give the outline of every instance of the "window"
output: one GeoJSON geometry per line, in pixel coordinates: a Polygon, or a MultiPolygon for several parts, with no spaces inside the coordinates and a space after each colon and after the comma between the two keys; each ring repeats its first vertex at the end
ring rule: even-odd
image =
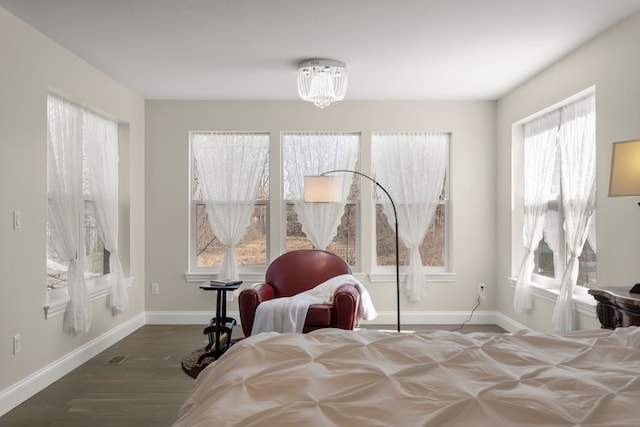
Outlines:
{"type": "Polygon", "coordinates": [[[345,204],[321,204],[303,203],[304,177],[338,169],[353,170],[357,167],[359,152],[359,135],[348,133],[286,133],[282,135],[283,156],[284,196],[286,207],[286,251],[307,248],[319,248],[334,252],[353,266],[358,264],[357,258],[358,250],[358,217],[359,182],[356,175],[343,172],[338,173],[342,179],[345,204]]]}
{"type": "MultiPolygon", "coordinates": [[[[449,150],[449,134],[420,132],[416,133],[377,133],[372,135],[372,170],[377,181],[393,198],[397,214],[398,227],[398,236],[403,245],[402,249],[398,249],[399,265],[406,265],[407,277],[406,290],[410,300],[415,301],[422,299],[427,291],[423,268],[425,266],[436,267],[442,270],[446,267],[446,190],[449,150]]],[[[394,212],[390,199],[385,195],[378,195],[376,202],[377,265],[388,265],[394,263],[394,259],[388,255],[395,253],[395,237],[387,225],[395,223],[394,212]]]]}
{"type": "Polygon", "coordinates": [[[98,115],[55,95],[48,95],[48,112],[50,169],[48,174],[49,200],[49,214],[47,224],[47,289],[51,290],[66,286],[68,278],[69,259],[61,255],[71,242],[60,243],[60,233],[66,234],[67,227],[75,227],[67,222],[77,214],[79,227],[73,232],[84,245],[84,278],[89,279],[104,275],[109,273],[109,252],[105,248],[98,226],[96,196],[98,192],[95,184],[91,185],[92,181],[89,163],[95,152],[91,147],[97,144],[114,144],[117,154],[117,123],[98,115]],[[80,203],[76,208],[67,202],[70,194],[77,190],[81,197],[80,203]],[[95,122],[101,126],[102,134],[101,138],[93,138],[95,122]],[[104,138],[108,138],[110,142],[105,142],[104,138]]]}
{"type": "Polygon", "coordinates": [[[47,99],[47,179],[48,201],[47,231],[48,235],[47,262],[47,304],[44,315],[61,312],[61,307],[65,306],[64,329],[73,333],[89,331],[91,323],[91,308],[90,295],[102,292],[109,293],[108,302],[113,313],[122,314],[128,310],[128,297],[118,250],[119,175],[118,166],[118,124],[92,111],[74,104],[56,95],[50,94],[47,99]]]}
{"type": "Polygon", "coordinates": [[[590,95],[524,125],[525,137],[525,215],[532,215],[531,224],[535,215],[540,216],[543,225],[541,237],[535,236],[537,247],[534,252],[534,275],[537,281],[560,283],[571,258],[572,249],[580,252],[577,258],[578,270],[576,285],[586,287],[595,286],[597,260],[595,234],[596,226],[595,203],[595,123],[594,95],[590,95]],[[571,223],[576,224],[577,229],[566,232],[567,209],[572,209],[571,223]],[[542,157],[549,167],[539,164],[542,157]],[[579,202],[567,203],[568,199],[579,202]],[[548,150],[548,154],[542,154],[543,150],[548,150]],[[535,204],[541,205],[536,211],[535,204]]]}
{"type": "Polygon", "coordinates": [[[191,132],[190,136],[192,157],[191,196],[192,240],[191,271],[217,271],[225,277],[231,277],[232,270],[236,264],[243,267],[264,267],[267,263],[267,243],[269,188],[269,135],[261,133],[223,132],[191,132]]]}
{"type": "MultiPolygon", "coordinates": [[[[373,169],[376,178],[391,194],[398,210],[400,227],[399,258],[400,265],[409,265],[410,253],[407,245],[414,245],[418,250],[422,266],[445,268],[447,264],[447,229],[448,181],[446,177],[448,169],[449,135],[444,133],[381,133],[372,135],[372,156],[374,160],[373,169]],[[417,235],[419,240],[410,239],[417,235]],[[400,169],[403,173],[397,174],[400,169]],[[408,227],[403,230],[403,225],[408,227]]],[[[376,198],[376,261],[379,266],[395,266],[395,233],[393,225],[393,214],[390,209],[385,210],[384,205],[389,201],[385,194],[378,194],[376,198]]]]}

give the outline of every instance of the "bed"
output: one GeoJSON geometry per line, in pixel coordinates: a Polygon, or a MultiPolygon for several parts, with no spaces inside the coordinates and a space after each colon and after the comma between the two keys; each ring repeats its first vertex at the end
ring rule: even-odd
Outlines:
{"type": "Polygon", "coordinates": [[[285,333],[264,333],[242,340],[200,374],[174,426],[411,426],[552,426],[569,425],[592,426],[640,426],[640,329],[632,327],[612,330],[585,330],[557,336],[524,331],[511,334],[432,331],[405,333],[370,330],[348,331],[336,329],[324,329],[307,334],[285,333]]]}

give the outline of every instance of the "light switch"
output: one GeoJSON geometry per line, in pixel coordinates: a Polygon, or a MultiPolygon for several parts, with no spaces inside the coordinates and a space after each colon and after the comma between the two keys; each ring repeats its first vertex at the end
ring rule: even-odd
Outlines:
{"type": "Polygon", "coordinates": [[[14,210],[13,213],[13,226],[15,230],[17,230],[21,229],[22,225],[21,216],[21,211],[19,210],[14,210]]]}

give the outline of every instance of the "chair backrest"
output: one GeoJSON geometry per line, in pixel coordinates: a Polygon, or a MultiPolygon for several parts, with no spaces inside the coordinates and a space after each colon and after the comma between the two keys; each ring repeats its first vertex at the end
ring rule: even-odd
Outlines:
{"type": "Polygon", "coordinates": [[[328,251],[311,249],[304,249],[291,251],[281,255],[272,262],[266,272],[265,283],[271,284],[275,289],[275,297],[287,297],[308,290],[333,277],[344,274],[352,274],[349,266],[342,258],[328,251]]]}

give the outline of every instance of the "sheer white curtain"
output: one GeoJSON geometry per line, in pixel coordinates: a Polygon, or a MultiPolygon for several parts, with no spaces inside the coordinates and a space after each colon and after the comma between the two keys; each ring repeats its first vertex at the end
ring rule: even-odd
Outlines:
{"type": "Polygon", "coordinates": [[[221,243],[227,248],[218,274],[219,278],[239,279],[238,267],[234,252],[235,247],[245,235],[253,213],[258,190],[268,158],[269,144],[269,135],[249,133],[192,133],[192,148],[198,183],[206,209],[209,223],[214,234],[221,243]]]}
{"type": "MultiPolygon", "coordinates": [[[[448,161],[449,141],[449,133],[385,133],[372,135],[372,168],[375,178],[390,194],[396,205],[398,217],[398,231],[400,239],[410,252],[410,258],[407,274],[406,293],[411,301],[421,300],[427,292],[427,285],[422,272],[422,263],[419,248],[431,224],[442,194],[448,161]]],[[[381,200],[385,214],[390,224],[394,226],[393,208],[385,195],[381,200]]]]}
{"type": "Polygon", "coordinates": [[[354,170],[358,159],[359,149],[359,134],[328,134],[284,134],[282,138],[283,142],[283,153],[285,198],[290,198],[294,205],[298,219],[307,238],[315,248],[324,249],[330,244],[337,233],[353,178],[350,174],[342,179],[342,201],[338,203],[304,203],[304,177],[338,169],[354,170]]]}
{"type": "Polygon", "coordinates": [[[579,271],[578,257],[580,256],[589,232],[592,215],[595,209],[595,162],[596,158],[595,129],[595,95],[590,95],[562,109],[562,123],[559,136],[561,167],[561,179],[563,198],[565,240],[568,260],[562,279],[559,295],[554,309],[553,322],[557,333],[563,333],[574,329],[574,317],[573,294],[579,271]]]}
{"type": "Polygon", "coordinates": [[[89,331],[91,323],[91,307],[84,277],[84,204],[82,188],[82,114],[78,108],[60,97],[53,95],[48,95],[47,181],[49,202],[48,219],[54,248],[60,258],[68,263],[67,289],[70,297],[64,316],[64,328],[72,333],[89,331]]]}
{"type": "Polygon", "coordinates": [[[122,314],[128,310],[128,299],[121,262],[118,253],[118,209],[119,205],[118,194],[118,124],[89,111],[84,111],[84,126],[87,182],[91,196],[95,203],[96,218],[99,232],[105,248],[109,253],[109,262],[111,286],[109,304],[114,314],[122,314]]]}
{"type": "Polygon", "coordinates": [[[560,119],[559,112],[554,112],[525,125],[524,156],[524,216],[523,239],[525,253],[521,264],[516,286],[513,305],[517,313],[527,313],[531,308],[531,277],[535,265],[534,254],[542,238],[545,225],[545,219],[548,209],[548,201],[552,198],[551,191],[557,152],[557,136],[560,119]]]}

